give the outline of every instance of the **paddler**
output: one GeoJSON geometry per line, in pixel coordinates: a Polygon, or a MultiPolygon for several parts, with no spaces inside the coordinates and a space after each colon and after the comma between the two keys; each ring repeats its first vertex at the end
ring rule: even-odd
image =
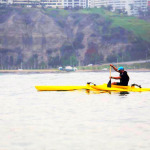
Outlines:
{"type": "Polygon", "coordinates": [[[120,76],[118,77],[114,77],[110,76],[110,79],[113,79],[120,80],[120,82],[113,82],[112,85],[117,85],[128,86],[129,78],[128,74],[126,73],[128,72],[123,70],[125,69],[121,66],[117,69],[114,65],[110,64],[110,65],[115,71],[120,73],[120,76]]]}

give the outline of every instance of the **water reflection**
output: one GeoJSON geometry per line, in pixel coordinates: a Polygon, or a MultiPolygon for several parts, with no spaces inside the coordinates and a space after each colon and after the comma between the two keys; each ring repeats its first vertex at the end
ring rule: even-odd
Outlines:
{"type": "Polygon", "coordinates": [[[106,91],[91,90],[88,89],[84,91],[89,95],[90,94],[97,94],[110,93],[106,91]]]}
{"type": "Polygon", "coordinates": [[[124,91],[121,92],[117,91],[101,91],[95,90],[95,91],[87,89],[87,90],[84,91],[89,95],[92,94],[101,94],[108,93],[109,95],[113,94],[111,95],[116,94],[118,94],[120,96],[126,96],[131,93],[124,91]]]}
{"type": "Polygon", "coordinates": [[[123,91],[124,92],[120,92],[119,95],[120,96],[126,96],[131,93],[127,92],[123,91]]]}

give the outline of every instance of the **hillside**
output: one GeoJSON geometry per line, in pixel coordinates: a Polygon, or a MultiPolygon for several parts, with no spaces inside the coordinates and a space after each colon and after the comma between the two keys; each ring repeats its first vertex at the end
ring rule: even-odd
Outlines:
{"type": "Polygon", "coordinates": [[[128,61],[131,60],[136,60],[150,58],[150,22],[131,17],[116,14],[103,9],[93,9],[71,10],[47,9],[25,8],[0,8],[0,64],[1,68],[8,67],[20,67],[21,65],[25,68],[34,68],[55,67],[63,65],[78,65],[99,64],[105,62],[128,61]]]}

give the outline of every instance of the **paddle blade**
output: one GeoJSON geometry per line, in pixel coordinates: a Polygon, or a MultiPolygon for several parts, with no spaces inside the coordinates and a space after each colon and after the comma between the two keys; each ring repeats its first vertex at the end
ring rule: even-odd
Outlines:
{"type": "Polygon", "coordinates": [[[107,85],[107,87],[110,87],[111,89],[111,79],[110,79],[107,85]]]}

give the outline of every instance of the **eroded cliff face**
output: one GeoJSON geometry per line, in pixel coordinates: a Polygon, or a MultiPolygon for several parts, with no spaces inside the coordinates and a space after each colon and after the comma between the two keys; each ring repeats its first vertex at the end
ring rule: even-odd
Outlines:
{"type": "Polygon", "coordinates": [[[14,60],[14,63],[19,59],[25,63],[30,63],[27,61],[32,61],[34,55],[38,57],[38,63],[44,62],[48,62],[47,52],[49,49],[57,55],[59,55],[59,51],[58,50],[61,46],[67,39],[67,38],[63,31],[56,23],[51,17],[49,17],[38,10],[35,10],[31,12],[23,12],[20,10],[13,10],[10,16],[5,21],[0,24],[0,52],[6,54],[4,55],[13,56],[14,60]],[[22,58],[17,58],[20,57],[22,58]]]}
{"type": "MultiPolygon", "coordinates": [[[[54,10],[48,13],[44,10],[40,9],[34,9],[32,8],[28,9],[14,8],[16,9],[1,10],[0,33],[0,62],[1,66],[20,66],[22,63],[26,68],[30,67],[35,68],[46,67],[56,67],[60,65],[78,65],[79,61],[81,65],[86,65],[90,63],[98,64],[104,61],[116,61],[117,56],[118,58],[126,60],[130,60],[133,52],[138,45],[138,41],[134,35],[130,32],[122,28],[111,28],[111,20],[106,20],[101,16],[97,14],[82,14],[71,12],[65,15],[61,15],[58,11],[54,10]]],[[[141,51],[136,49],[137,59],[144,57],[141,51]]],[[[144,52],[147,48],[149,43],[143,41],[145,46],[143,48],[144,52]]]]}

